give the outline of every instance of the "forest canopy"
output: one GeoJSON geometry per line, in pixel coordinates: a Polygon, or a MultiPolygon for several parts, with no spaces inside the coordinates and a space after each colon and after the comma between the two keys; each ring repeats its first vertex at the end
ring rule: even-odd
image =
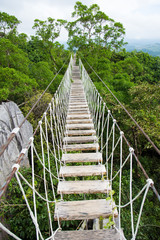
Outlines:
{"type": "MultiPolygon", "coordinates": [[[[45,89],[58,71],[64,63],[62,70],[49,89],[44,97],[40,105],[43,110],[54,94],[66,70],[70,56],[74,51],[77,55],[77,63],[79,56],[94,83],[107,105],[113,113],[118,123],[125,133],[130,142],[134,148],[136,153],[148,174],[154,181],[157,188],[160,193],[159,178],[160,167],[159,160],[159,156],[130,119],[126,115],[120,106],[112,97],[96,75],[90,67],[91,66],[105,83],[128,110],[157,146],[160,147],[160,58],[151,56],[147,53],[134,51],[128,53],[124,48],[125,44],[124,40],[125,34],[125,29],[122,23],[117,22],[101,11],[97,4],[93,4],[89,7],[79,2],[76,2],[72,16],[73,21],[68,22],[64,19],[56,19],[52,15],[45,20],[35,19],[33,26],[36,35],[28,36],[24,33],[18,33],[17,28],[21,21],[5,12],[0,12],[0,47],[1,51],[0,58],[0,102],[13,101],[18,104],[25,115],[40,95],[45,89]],[[66,50],[64,46],[55,40],[60,36],[62,27],[68,30],[68,49],[66,50]]],[[[154,240],[158,234],[158,227],[150,228],[146,231],[141,227],[141,231],[143,238],[138,239],[154,240]],[[152,237],[151,237],[148,230],[152,230],[152,237]]],[[[43,112],[39,110],[32,113],[29,120],[35,127],[43,112]]],[[[151,197],[147,207],[156,204],[156,210],[155,215],[158,216],[160,208],[157,204],[156,200],[151,197]]],[[[149,216],[145,215],[146,219],[143,223],[150,221],[152,214],[151,209],[149,216]]],[[[152,225],[158,226],[160,222],[156,222],[156,218],[152,217],[152,225]]],[[[10,225],[14,228],[16,228],[13,220],[10,225]]],[[[139,179],[138,169],[136,175],[139,179]]],[[[15,218],[19,214],[16,212],[15,218]]]]}

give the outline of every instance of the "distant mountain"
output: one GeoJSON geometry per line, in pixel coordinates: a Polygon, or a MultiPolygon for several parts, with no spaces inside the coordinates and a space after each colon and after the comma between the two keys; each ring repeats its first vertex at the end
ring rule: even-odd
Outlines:
{"type": "Polygon", "coordinates": [[[134,50],[146,52],[153,56],[159,56],[160,58],[160,40],[135,40],[129,39],[131,40],[126,40],[128,43],[125,47],[127,51],[132,51],[134,50]]]}

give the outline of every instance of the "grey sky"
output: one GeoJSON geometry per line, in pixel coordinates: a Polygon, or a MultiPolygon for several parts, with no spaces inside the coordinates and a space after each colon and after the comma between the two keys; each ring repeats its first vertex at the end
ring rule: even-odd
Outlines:
{"type": "MultiPolygon", "coordinates": [[[[122,23],[126,29],[126,37],[129,39],[153,39],[160,40],[160,0],[96,0],[83,0],[82,3],[88,5],[88,6],[94,3],[98,4],[103,12],[113,19],[122,23]]],[[[37,19],[45,20],[49,17],[66,19],[69,20],[71,19],[71,14],[73,11],[76,0],[13,0],[0,0],[0,11],[3,11],[15,16],[22,21],[18,29],[19,32],[23,32],[29,35],[33,35],[34,31],[32,27],[34,23],[34,19],[39,18],[37,19]]],[[[67,33],[63,29],[61,36],[59,40],[66,41],[67,37],[67,33]]]]}

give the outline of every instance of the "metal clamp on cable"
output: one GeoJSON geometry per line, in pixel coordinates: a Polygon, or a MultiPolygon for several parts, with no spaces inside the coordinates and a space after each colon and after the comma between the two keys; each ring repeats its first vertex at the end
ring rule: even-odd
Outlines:
{"type": "Polygon", "coordinates": [[[12,169],[16,168],[16,172],[19,171],[20,165],[18,164],[14,164],[12,167],[12,169]]]}
{"type": "Polygon", "coordinates": [[[19,132],[20,128],[18,127],[17,127],[13,129],[11,133],[17,134],[19,132]]]}
{"type": "Polygon", "coordinates": [[[25,155],[28,150],[27,148],[23,148],[21,151],[21,154],[24,154],[25,155]]]}
{"type": "Polygon", "coordinates": [[[145,181],[150,185],[154,185],[154,183],[152,179],[149,178],[145,181]]]}

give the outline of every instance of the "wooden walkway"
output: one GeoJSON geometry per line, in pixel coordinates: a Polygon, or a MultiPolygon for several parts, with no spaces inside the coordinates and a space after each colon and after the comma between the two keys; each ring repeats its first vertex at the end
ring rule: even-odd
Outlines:
{"type": "MultiPolygon", "coordinates": [[[[66,129],[65,136],[63,140],[63,149],[65,153],[62,156],[62,162],[64,162],[64,166],[62,166],[59,172],[59,176],[65,180],[59,182],[58,187],[58,194],[64,195],[65,194],[87,194],[108,193],[111,189],[108,180],[103,180],[103,176],[106,174],[106,170],[102,160],[102,155],[99,151],[99,146],[98,141],[86,99],[80,75],[79,67],[74,65],[72,71],[72,77],[73,81],[70,94],[68,113],[66,123],[66,129]],[[68,178],[82,177],[85,178],[90,176],[100,176],[99,179],[91,180],[68,180],[68,178]]],[[[60,221],[65,220],[77,220],[94,219],[102,217],[107,219],[112,213],[116,217],[118,216],[118,212],[114,207],[114,203],[111,203],[111,200],[101,199],[92,200],[62,201],[56,203],[54,219],[57,220],[58,216],[60,221]]],[[[94,240],[105,239],[111,240],[112,239],[120,239],[119,234],[113,229],[103,230],[65,231],[61,231],[57,233],[54,239],[59,240],[63,239],[68,240],[86,240],[90,239],[94,240]]]]}

